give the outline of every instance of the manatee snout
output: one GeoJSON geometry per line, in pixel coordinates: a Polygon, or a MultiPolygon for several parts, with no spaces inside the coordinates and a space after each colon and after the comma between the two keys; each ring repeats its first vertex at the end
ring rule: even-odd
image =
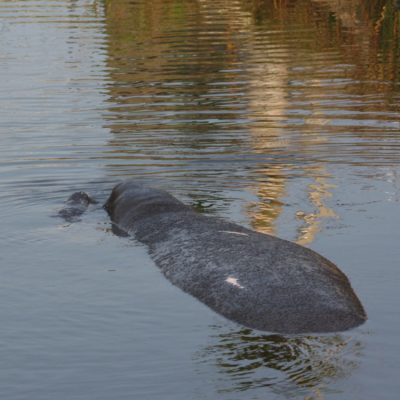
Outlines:
{"type": "Polygon", "coordinates": [[[76,205],[83,205],[87,206],[90,204],[95,204],[98,202],[93,199],[85,192],[80,191],[74,193],[68,198],[66,202],[67,204],[76,205]]]}
{"type": "Polygon", "coordinates": [[[86,211],[90,204],[95,204],[98,202],[95,200],[85,192],[79,191],[74,193],[66,200],[65,205],[60,211],[59,209],[58,216],[59,216],[68,222],[73,222],[78,221],[80,216],[86,211]]]}

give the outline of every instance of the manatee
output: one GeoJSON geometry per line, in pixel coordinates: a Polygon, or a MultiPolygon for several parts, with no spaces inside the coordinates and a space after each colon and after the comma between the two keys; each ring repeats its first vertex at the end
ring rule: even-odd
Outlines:
{"type": "Polygon", "coordinates": [[[95,204],[98,202],[93,199],[85,192],[80,191],[72,194],[67,200],[64,207],[58,212],[58,216],[62,217],[64,219],[68,222],[72,222],[79,221],[79,217],[86,211],[90,204],[95,204]]]}
{"type": "Polygon", "coordinates": [[[283,239],[257,232],[219,218],[199,214],[165,191],[149,187],[129,180],[116,185],[104,206],[117,228],[133,236],[148,247],[150,255],[167,279],[179,288],[193,296],[221,315],[246,327],[264,331],[286,334],[335,332],[344,331],[362,324],[367,318],[362,305],[353,290],[347,277],[331,262],[314,251],[283,239]]]}

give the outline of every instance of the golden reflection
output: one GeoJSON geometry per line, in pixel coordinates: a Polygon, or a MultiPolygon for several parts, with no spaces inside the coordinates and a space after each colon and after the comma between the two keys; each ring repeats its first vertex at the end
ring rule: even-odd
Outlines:
{"type": "Polygon", "coordinates": [[[303,211],[298,211],[296,214],[297,218],[303,220],[303,225],[300,227],[296,242],[302,245],[306,245],[310,243],[314,240],[316,235],[320,230],[322,221],[327,218],[333,218],[337,217],[336,212],[325,204],[325,200],[331,197],[330,189],[334,188],[336,186],[329,183],[326,177],[320,176],[315,179],[315,183],[309,185],[308,197],[315,210],[314,212],[307,213],[303,211]]]}
{"type": "MultiPolygon", "coordinates": [[[[286,153],[291,147],[294,152],[306,151],[327,142],[325,138],[317,134],[309,134],[312,129],[311,125],[322,126],[330,122],[319,112],[317,107],[312,104],[308,105],[308,117],[304,119],[304,123],[297,127],[297,138],[293,141],[293,135],[287,135],[287,126],[280,122],[290,111],[292,100],[288,94],[288,84],[294,75],[290,71],[290,65],[287,61],[291,59],[290,51],[284,46],[278,47],[278,40],[273,36],[266,35],[263,43],[265,47],[254,46],[249,56],[249,64],[256,66],[251,68],[250,82],[248,86],[249,100],[249,113],[254,118],[268,122],[264,124],[251,124],[250,129],[253,146],[253,151],[257,153],[286,153]],[[274,55],[274,64],[265,63],[261,64],[256,62],[262,58],[266,47],[279,48],[279,54],[274,55]]],[[[253,191],[257,194],[259,201],[257,205],[250,204],[247,209],[253,228],[263,233],[274,234],[276,221],[284,209],[282,200],[286,193],[287,174],[294,166],[286,163],[280,163],[276,165],[265,165],[257,171],[266,177],[257,181],[253,191]]],[[[304,224],[299,230],[297,242],[303,244],[311,243],[320,229],[320,224],[322,219],[336,216],[335,212],[324,205],[323,199],[331,196],[328,190],[332,187],[327,183],[325,178],[315,174],[316,167],[313,165],[305,168],[305,172],[316,182],[307,186],[308,197],[315,211],[310,213],[298,212],[297,216],[302,218],[304,224]]],[[[305,103],[309,102],[308,95],[299,93],[296,100],[305,103]]],[[[324,167],[318,167],[320,174],[324,167]]]]}
{"type": "MultiPolygon", "coordinates": [[[[272,129],[267,130],[265,125],[255,124],[250,127],[254,145],[254,151],[264,153],[266,148],[291,148],[298,145],[285,133],[288,129],[287,124],[282,124],[282,120],[289,114],[292,104],[289,93],[290,89],[287,83],[293,80],[294,74],[289,70],[294,61],[301,62],[303,57],[305,68],[309,68],[306,59],[315,56],[306,48],[299,48],[295,56],[280,42],[289,39],[283,34],[279,34],[277,39],[273,36],[264,36],[264,48],[255,47],[250,54],[250,65],[257,65],[251,69],[250,97],[249,112],[257,118],[273,122],[272,129]],[[273,57],[275,64],[257,64],[266,48],[279,48],[279,55],[273,57]],[[265,38],[270,38],[271,43],[266,43],[265,38]]],[[[254,1],[252,10],[260,27],[264,25],[269,29],[286,30],[290,36],[290,22],[302,23],[306,29],[320,19],[315,17],[315,12],[329,16],[332,11],[341,24],[336,27],[350,29],[351,31],[335,31],[347,40],[348,35],[365,35],[365,30],[371,31],[371,26],[375,26],[370,35],[376,34],[377,23],[381,24],[387,14],[385,4],[377,22],[369,21],[377,15],[359,15],[363,1],[353,1],[325,0],[323,1],[274,1],[272,8],[269,1],[254,1]],[[279,21],[291,21],[286,25],[281,25],[279,21]],[[315,4],[320,4],[322,8],[315,8],[315,4]]],[[[284,175],[293,168],[290,164],[273,165],[264,167],[265,179],[259,179],[253,189],[260,200],[257,205],[252,204],[247,208],[254,228],[265,233],[274,233],[276,220],[283,211],[282,200],[286,193],[285,187],[288,183],[284,175]]],[[[304,224],[298,229],[297,242],[304,245],[310,244],[320,230],[323,219],[338,217],[334,210],[326,206],[325,202],[331,195],[330,191],[334,186],[330,184],[323,166],[318,167],[319,171],[315,175],[315,164],[311,167],[305,167],[305,173],[314,179],[314,183],[308,185],[307,190],[310,204],[314,210],[310,212],[300,210],[295,214],[304,224]]],[[[329,141],[326,136],[321,135],[322,130],[331,131],[332,118],[321,111],[324,99],[322,95],[320,100],[315,98],[316,91],[299,89],[296,101],[307,105],[308,116],[304,118],[304,123],[296,127],[297,132],[301,134],[300,140],[296,139],[304,151],[310,151],[324,144],[329,145],[329,141]]],[[[332,33],[321,31],[330,25],[317,27],[320,35],[316,47],[323,47],[327,42],[332,40],[332,33]]],[[[323,87],[324,82],[314,77],[308,80],[308,84],[317,88],[323,87]]],[[[318,69],[331,68],[332,60],[319,60],[318,69]]],[[[365,52],[365,44],[372,45],[363,37],[358,51],[365,52]]],[[[353,63],[357,52],[351,56],[353,63]]],[[[300,150],[295,148],[296,153],[300,150]]]]}
{"type": "Polygon", "coordinates": [[[392,115],[400,111],[398,99],[400,72],[399,10],[393,0],[255,0],[251,1],[203,0],[157,0],[151,1],[105,0],[106,28],[108,34],[109,108],[105,114],[107,126],[113,134],[110,140],[110,170],[117,175],[162,175],[194,182],[209,178],[218,189],[236,174],[259,200],[246,207],[252,226],[257,230],[268,233],[275,233],[278,218],[289,209],[284,206],[291,192],[293,173],[300,173],[304,182],[302,202],[292,214],[293,230],[300,221],[296,240],[303,245],[311,243],[320,230],[324,220],[337,217],[337,212],[326,205],[332,190],[331,182],[335,173],[330,160],[371,165],[371,152],[386,145],[383,163],[396,158],[395,151],[383,139],[392,139],[400,122],[392,115]]]}
{"type": "Polygon", "coordinates": [[[253,228],[261,233],[274,234],[276,229],[275,222],[283,210],[283,204],[281,200],[284,196],[285,193],[286,177],[283,169],[280,165],[261,168],[259,171],[260,175],[264,175],[267,177],[264,181],[256,183],[253,188],[249,189],[255,193],[259,200],[255,203],[251,203],[247,206],[246,210],[251,222],[253,228]]]}

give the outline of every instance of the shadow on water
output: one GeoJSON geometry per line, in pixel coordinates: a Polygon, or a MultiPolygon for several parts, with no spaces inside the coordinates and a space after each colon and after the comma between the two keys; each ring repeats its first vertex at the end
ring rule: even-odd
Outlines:
{"type": "Polygon", "coordinates": [[[358,361],[363,347],[360,341],[339,334],[323,336],[303,336],[261,335],[255,331],[246,328],[218,334],[212,338],[216,341],[197,356],[197,361],[201,362],[205,359],[214,358],[219,372],[222,374],[220,392],[250,391],[264,387],[268,388],[275,393],[288,397],[303,396],[307,395],[306,399],[317,398],[323,398],[322,394],[328,390],[327,385],[337,379],[349,376],[358,365],[358,361]]]}

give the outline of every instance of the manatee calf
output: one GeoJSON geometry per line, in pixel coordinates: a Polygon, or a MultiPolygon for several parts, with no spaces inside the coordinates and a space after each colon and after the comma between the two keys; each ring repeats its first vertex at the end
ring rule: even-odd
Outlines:
{"type": "Polygon", "coordinates": [[[90,204],[96,204],[97,202],[86,193],[81,191],[80,192],[76,192],[71,195],[67,200],[64,207],[58,212],[58,216],[62,217],[64,219],[68,222],[73,222],[78,221],[80,216],[84,213],[90,204]]]}
{"type": "Polygon", "coordinates": [[[218,218],[205,216],[197,213],[165,191],[147,187],[132,181],[127,181],[117,185],[104,206],[116,226],[148,246],[150,255],[166,277],[175,285],[198,299],[215,311],[236,322],[253,329],[282,333],[316,333],[342,331],[358,326],[366,320],[366,315],[347,278],[333,263],[311,250],[288,241],[253,231],[218,218]]]}

